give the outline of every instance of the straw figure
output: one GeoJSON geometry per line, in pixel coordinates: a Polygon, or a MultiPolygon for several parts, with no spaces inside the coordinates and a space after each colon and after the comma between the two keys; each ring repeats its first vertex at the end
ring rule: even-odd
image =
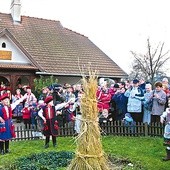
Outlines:
{"type": "Polygon", "coordinates": [[[83,76],[82,80],[84,93],[81,99],[81,110],[82,116],[81,123],[81,131],[77,138],[76,137],[77,147],[75,157],[72,161],[67,169],[70,170],[108,170],[113,169],[113,165],[112,167],[107,159],[107,157],[103,151],[102,147],[100,131],[98,120],[98,113],[96,96],[97,86],[97,79],[96,72],[89,69],[89,73],[88,77],[83,76]]]}

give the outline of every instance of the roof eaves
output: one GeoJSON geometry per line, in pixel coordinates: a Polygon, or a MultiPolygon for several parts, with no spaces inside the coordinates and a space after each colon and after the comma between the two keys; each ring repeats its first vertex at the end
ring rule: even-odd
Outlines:
{"type": "Polygon", "coordinates": [[[10,69],[8,68],[13,69],[22,69],[29,70],[27,69],[32,70],[38,70],[37,67],[35,67],[29,64],[25,64],[11,63],[13,64],[9,63],[0,63],[0,69],[10,69]]]}
{"type": "MultiPolygon", "coordinates": [[[[81,77],[79,76],[83,77],[82,76],[81,74],[77,74],[65,73],[56,73],[42,72],[36,72],[37,75],[47,75],[62,76],[72,76],[81,77]]],[[[126,74],[114,75],[116,76],[112,75],[103,75],[99,74],[98,77],[114,78],[118,78],[121,77],[119,78],[125,77],[129,76],[127,74],[125,75],[126,74]]]]}

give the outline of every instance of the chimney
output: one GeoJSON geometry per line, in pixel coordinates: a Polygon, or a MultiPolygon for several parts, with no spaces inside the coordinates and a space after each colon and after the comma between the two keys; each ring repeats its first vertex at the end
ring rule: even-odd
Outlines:
{"type": "Polygon", "coordinates": [[[14,22],[21,22],[21,5],[20,0],[11,0],[11,14],[14,22]]]}

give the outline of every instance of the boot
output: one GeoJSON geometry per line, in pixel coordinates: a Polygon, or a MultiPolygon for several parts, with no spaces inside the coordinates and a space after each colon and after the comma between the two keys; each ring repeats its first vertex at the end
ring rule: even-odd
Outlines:
{"type": "Polygon", "coordinates": [[[3,155],[5,154],[4,150],[1,150],[0,154],[3,155]]]}
{"type": "Polygon", "coordinates": [[[49,143],[50,137],[46,137],[44,148],[47,149],[49,147],[49,143]]]}
{"type": "Polygon", "coordinates": [[[0,154],[3,155],[5,154],[4,149],[4,142],[2,141],[0,141],[0,154]]]}
{"type": "Polygon", "coordinates": [[[56,141],[56,136],[52,136],[53,146],[54,147],[56,147],[57,146],[56,141]]]}
{"type": "Polygon", "coordinates": [[[49,143],[46,143],[44,146],[45,150],[46,149],[49,147],[49,143]]]}
{"type": "Polygon", "coordinates": [[[7,141],[5,141],[5,153],[9,153],[10,152],[9,149],[9,140],[7,141]]]}
{"type": "Polygon", "coordinates": [[[170,150],[166,149],[167,156],[164,158],[163,157],[163,161],[167,161],[170,160],[170,150]]]}

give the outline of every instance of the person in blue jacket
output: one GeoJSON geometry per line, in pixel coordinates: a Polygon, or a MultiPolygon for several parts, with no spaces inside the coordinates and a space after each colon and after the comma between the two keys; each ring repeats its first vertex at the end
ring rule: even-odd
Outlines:
{"type": "Polygon", "coordinates": [[[124,87],[123,87],[119,89],[114,93],[116,94],[112,97],[112,101],[116,102],[115,103],[115,110],[116,114],[114,115],[117,116],[113,119],[118,120],[122,120],[124,118],[127,111],[127,107],[128,97],[127,97],[124,95],[125,91],[126,91],[124,87]]]}

